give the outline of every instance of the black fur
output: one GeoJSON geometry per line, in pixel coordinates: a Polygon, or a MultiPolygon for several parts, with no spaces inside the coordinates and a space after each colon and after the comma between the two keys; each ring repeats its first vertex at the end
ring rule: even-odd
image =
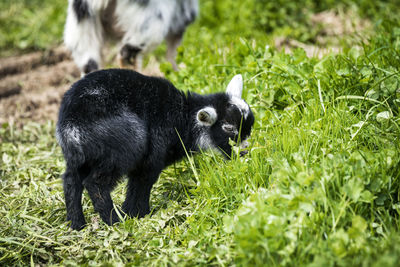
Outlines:
{"type": "Polygon", "coordinates": [[[98,65],[96,61],[92,59],[90,59],[85,65],[83,69],[83,72],[86,74],[92,72],[99,69],[98,65]]]}
{"type": "Polygon", "coordinates": [[[129,70],[113,69],[97,71],[89,74],[74,84],[65,94],[61,104],[57,126],[57,137],[66,161],[66,171],[63,177],[67,217],[73,229],[80,229],[84,227],[85,221],[81,204],[82,190],[86,188],[96,210],[106,224],[113,224],[119,220],[114,209],[110,193],[121,177],[126,174],[129,178],[126,198],[121,209],[129,216],[143,217],[150,212],[149,201],[151,188],[164,168],[185,156],[184,146],[188,151],[198,151],[198,139],[201,134],[208,133],[215,147],[220,149],[227,155],[231,155],[231,148],[229,144],[229,138],[237,140],[239,135],[244,139],[249,136],[254,120],[251,110],[245,120],[237,107],[229,103],[230,97],[223,92],[204,96],[192,93],[184,93],[178,90],[168,81],[162,78],[148,77],[129,70]],[[199,126],[197,119],[197,112],[205,107],[212,107],[217,111],[218,119],[211,127],[199,126]],[[242,128],[239,134],[225,132],[220,128],[225,122],[242,128]]]}
{"type": "Polygon", "coordinates": [[[74,0],[73,3],[73,9],[77,18],[78,22],[82,21],[84,19],[89,17],[90,15],[88,5],[86,1],[84,0],[74,0]]]}

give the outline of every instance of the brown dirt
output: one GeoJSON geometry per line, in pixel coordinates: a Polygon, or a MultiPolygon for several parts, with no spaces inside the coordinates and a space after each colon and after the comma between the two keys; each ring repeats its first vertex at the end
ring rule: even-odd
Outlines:
{"type": "Polygon", "coordinates": [[[28,121],[32,121],[42,122],[48,120],[55,120],[57,116],[59,104],[62,96],[72,82],[79,78],[79,71],[70,58],[68,53],[64,48],[60,47],[46,52],[36,52],[25,55],[0,59],[0,124],[7,122],[13,123],[20,126],[28,121]]]}
{"type": "MultiPolygon", "coordinates": [[[[59,107],[62,96],[72,83],[80,78],[80,73],[65,48],[59,47],[49,51],[43,52],[36,52],[24,55],[0,59],[0,126],[4,123],[8,122],[20,127],[29,121],[44,122],[49,120],[56,121],[59,107]]],[[[149,63],[143,71],[144,74],[161,76],[162,75],[158,68],[158,63],[151,57],[149,63]]]]}

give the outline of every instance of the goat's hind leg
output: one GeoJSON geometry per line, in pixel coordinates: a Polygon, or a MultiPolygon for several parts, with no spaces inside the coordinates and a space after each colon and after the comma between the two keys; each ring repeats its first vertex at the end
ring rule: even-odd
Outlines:
{"type": "Polygon", "coordinates": [[[67,221],[71,221],[71,228],[75,230],[80,230],[84,227],[85,223],[85,219],[83,214],[82,205],[81,200],[82,202],[82,194],[83,190],[82,179],[77,171],[70,169],[72,168],[67,168],[67,169],[63,176],[63,186],[66,206],[67,212],[67,221]]]}
{"type": "Polygon", "coordinates": [[[110,183],[104,181],[112,181],[107,179],[107,175],[101,174],[91,173],[83,182],[84,186],[88,192],[93,204],[95,211],[98,212],[101,218],[106,224],[111,225],[119,221],[118,215],[114,209],[113,202],[111,198],[111,192],[114,186],[110,183]]]}

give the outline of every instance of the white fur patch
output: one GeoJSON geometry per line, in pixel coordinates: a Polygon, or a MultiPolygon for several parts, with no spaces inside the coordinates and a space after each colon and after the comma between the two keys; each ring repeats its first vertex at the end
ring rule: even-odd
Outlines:
{"type": "Polygon", "coordinates": [[[170,31],[174,32],[186,25],[186,18],[189,17],[191,12],[198,13],[198,5],[197,0],[186,0],[182,1],[174,0],[149,0],[146,6],[138,4],[129,0],[119,0],[116,7],[117,27],[121,29],[125,34],[122,41],[123,44],[129,43],[142,49],[141,53],[146,53],[152,50],[162,42],[170,31]],[[186,7],[182,10],[181,8],[182,3],[186,7]],[[190,14],[181,13],[185,12],[190,14]]]}
{"type": "Polygon", "coordinates": [[[176,1],[171,0],[155,1],[150,0],[147,5],[144,7],[129,0],[120,0],[117,4],[115,12],[117,19],[117,27],[122,30],[125,34],[122,40],[122,44],[128,44],[139,47],[142,49],[141,53],[146,53],[152,50],[162,42],[167,34],[169,29],[176,5],[176,1]],[[162,18],[157,17],[158,13],[162,18]]]}
{"type": "Polygon", "coordinates": [[[68,0],[69,3],[64,34],[64,41],[67,47],[72,53],[73,58],[77,65],[82,70],[87,62],[92,59],[97,63],[99,68],[101,68],[102,62],[101,50],[105,40],[107,33],[103,28],[102,22],[103,16],[115,18],[114,25],[109,25],[112,30],[119,40],[122,38],[121,46],[128,44],[135,46],[141,49],[139,55],[149,52],[161,43],[170,34],[175,34],[180,33],[186,28],[187,24],[197,16],[198,12],[198,0],[148,0],[144,5],[131,0],[86,0],[90,17],[78,22],[73,10],[73,4],[74,0],[68,0]],[[110,8],[115,4],[115,9],[110,8]]]}
{"type": "Polygon", "coordinates": [[[243,99],[236,97],[231,97],[230,102],[232,104],[238,107],[238,108],[241,112],[245,119],[247,119],[248,115],[249,115],[250,109],[248,105],[243,99]]]}
{"type": "Polygon", "coordinates": [[[199,136],[196,141],[196,145],[202,150],[205,150],[214,148],[213,142],[212,141],[208,134],[205,132],[201,132],[199,136]]]}
{"type": "Polygon", "coordinates": [[[218,117],[216,112],[215,108],[211,107],[206,107],[200,110],[199,110],[196,116],[197,124],[200,126],[212,126],[216,121],[218,117]],[[201,114],[205,114],[207,116],[207,120],[200,120],[199,117],[201,114]]]}
{"type": "Polygon", "coordinates": [[[68,125],[60,129],[61,128],[57,127],[56,132],[56,138],[58,142],[61,146],[64,146],[65,144],[72,143],[76,145],[80,145],[81,143],[81,141],[80,132],[78,128],[74,126],[70,126],[68,125]]]}
{"type": "Polygon", "coordinates": [[[238,74],[234,76],[228,85],[226,91],[226,93],[232,97],[241,98],[243,86],[243,79],[241,74],[238,74]]]}
{"type": "Polygon", "coordinates": [[[240,146],[241,149],[244,149],[248,147],[249,145],[248,141],[247,140],[246,138],[245,140],[241,141],[240,146]]]}
{"type": "Polygon", "coordinates": [[[70,126],[72,127],[66,127],[64,130],[64,137],[70,142],[72,142],[76,144],[80,144],[81,143],[80,132],[78,128],[74,126],[70,126]]]}
{"type": "Polygon", "coordinates": [[[100,89],[96,88],[93,89],[91,88],[87,90],[86,89],[86,93],[89,95],[101,95],[102,93],[102,91],[100,89]]]}
{"type": "MultiPolygon", "coordinates": [[[[73,11],[73,0],[70,0],[69,3],[67,17],[64,32],[64,41],[66,46],[72,53],[73,59],[80,69],[83,69],[84,65],[91,59],[95,61],[101,66],[101,49],[103,42],[103,31],[101,25],[100,16],[91,16],[90,18],[82,20],[78,23],[77,19],[73,11]]],[[[89,8],[91,12],[91,2],[89,2],[89,8]]],[[[107,3],[103,1],[99,1],[106,5],[107,3]]]]}
{"type": "Polygon", "coordinates": [[[196,122],[196,130],[197,134],[196,145],[198,147],[202,150],[214,149],[215,147],[211,138],[208,132],[209,131],[209,127],[215,123],[217,119],[217,114],[215,108],[208,106],[198,111],[195,118],[196,122]],[[201,112],[205,112],[211,121],[209,122],[199,120],[199,113],[201,112]]]}
{"type": "Polygon", "coordinates": [[[63,146],[64,143],[61,137],[61,135],[58,127],[57,125],[56,132],[56,139],[59,144],[63,146]]]}
{"type": "Polygon", "coordinates": [[[222,129],[227,132],[230,132],[236,135],[238,135],[238,131],[234,125],[226,123],[227,124],[224,124],[222,125],[222,129]]]}
{"type": "Polygon", "coordinates": [[[243,79],[241,74],[236,74],[232,79],[228,85],[226,90],[226,94],[230,96],[230,103],[238,107],[238,108],[246,120],[250,110],[248,104],[241,98],[243,87],[243,79]]]}

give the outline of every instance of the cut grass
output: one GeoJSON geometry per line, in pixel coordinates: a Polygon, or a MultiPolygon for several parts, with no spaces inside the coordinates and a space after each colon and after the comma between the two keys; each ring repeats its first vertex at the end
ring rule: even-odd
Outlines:
{"type": "MultiPolygon", "coordinates": [[[[188,31],[177,58],[187,66],[175,73],[169,64],[162,65],[165,75],[179,88],[204,93],[222,91],[233,74],[242,73],[244,78],[244,97],[251,106],[256,118],[248,156],[227,161],[209,151],[165,169],[151,194],[152,215],[139,220],[129,218],[111,228],[100,221],[85,192],[82,202],[88,226],[80,232],[70,231],[65,220],[65,208],[60,177],[65,168],[60,149],[54,138],[54,123],[40,125],[32,123],[20,129],[5,123],[0,130],[0,265],[117,265],[121,264],[165,266],[172,265],[262,265],[297,266],[301,265],[358,266],[396,266],[400,259],[399,203],[400,143],[399,118],[400,24],[399,20],[381,20],[371,38],[337,55],[327,55],[321,59],[309,58],[301,48],[288,55],[267,46],[268,38],[256,29],[248,29],[242,37],[232,33],[239,11],[232,10],[232,17],[219,27],[210,27],[204,17],[188,31]],[[257,40],[250,38],[253,30],[257,40]]],[[[121,205],[124,195],[124,182],[112,193],[116,205],[121,205]]],[[[204,1],[203,6],[212,5],[213,1],[204,1]]],[[[222,9],[226,2],[216,2],[222,9]]]]}

